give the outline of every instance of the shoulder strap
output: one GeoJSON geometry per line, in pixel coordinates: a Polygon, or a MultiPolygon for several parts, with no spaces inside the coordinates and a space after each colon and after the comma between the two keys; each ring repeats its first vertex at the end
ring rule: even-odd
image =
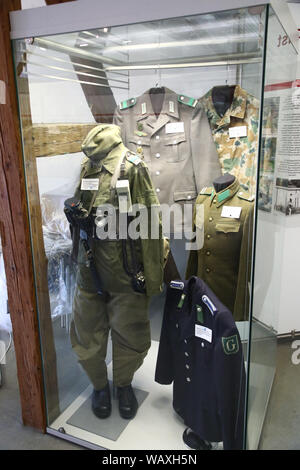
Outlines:
{"type": "Polygon", "coordinates": [[[110,188],[110,203],[113,204],[114,202],[116,190],[116,184],[119,178],[124,178],[125,176],[125,164],[127,152],[126,150],[126,153],[121,155],[116,166],[114,173],[111,179],[110,188]]]}

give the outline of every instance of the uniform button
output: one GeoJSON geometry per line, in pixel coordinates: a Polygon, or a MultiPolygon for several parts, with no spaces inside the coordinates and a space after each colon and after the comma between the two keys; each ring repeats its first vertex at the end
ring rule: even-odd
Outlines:
{"type": "Polygon", "coordinates": [[[177,141],[173,141],[173,145],[177,144],[177,141]]]}
{"type": "Polygon", "coordinates": [[[157,139],[155,140],[159,140],[160,138],[160,136],[158,134],[155,138],[157,139]]]}
{"type": "Polygon", "coordinates": [[[211,218],[210,216],[208,220],[211,222],[213,220],[212,216],[211,218]]]}
{"type": "Polygon", "coordinates": [[[159,193],[160,192],[160,188],[156,188],[156,192],[159,193]]]}
{"type": "Polygon", "coordinates": [[[185,365],[186,369],[190,369],[190,366],[187,364],[185,365]]]}
{"type": "Polygon", "coordinates": [[[160,171],[156,171],[156,174],[157,176],[160,175],[160,171]]]}
{"type": "Polygon", "coordinates": [[[207,239],[210,239],[211,237],[211,235],[209,234],[207,234],[207,239]]]}
{"type": "Polygon", "coordinates": [[[190,200],[191,198],[190,194],[187,199],[190,200]]]}
{"type": "Polygon", "coordinates": [[[191,382],[191,380],[188,376],[186,379],[187,382],[191,382]]]}
{"type": "Polygon", "coordinates": [[[186,352],[184,353],[186,357],[189,357],[189,354],[186,352]]]}
{"type": "Polygon", "coordinates": [[[210,268],[206,268],[205,271],[208,273],[210,273],[211,269],[210,271],[210,268]]]}
{"type": "Polygon", "coordinates": [[[215,200],[214,198],[213,203],[216,203],[216,199],[215,200]]]}
{"type": "Polygon", "coordinates": [[[180,99],[183,100],[184,100],[184,96],[181,96],[180,99]]]}
{"type": "Polygon", "coordinates": [[[141,145],[142,141],[140,139],[138,142],[138,145],[141,145]]]}
{"type": "Polygon", "coordinates": [[[156,158],[160,158],[160,153],[156,153],[155,156],[156,158]]]}
{"type": "Polygon", "coordinates": [[[204,349],[205,346],[204,343],[202,341],[201,345],[204,349]]]}
{"type": "Polygon", "coordinates": [[[176,324],[176,328],[180,327],[179,326],[177,322],[176,324]]]}
{"type": "Polygon", "coordinates": [[[187,344],[187,340],[184,340],[184,343],[187,344]]]}
{"type": "Polygon", "coordinates": [[[208,256],[212,253],[209,251],[210,250],[206,251],[206,255],[208,256]]]}

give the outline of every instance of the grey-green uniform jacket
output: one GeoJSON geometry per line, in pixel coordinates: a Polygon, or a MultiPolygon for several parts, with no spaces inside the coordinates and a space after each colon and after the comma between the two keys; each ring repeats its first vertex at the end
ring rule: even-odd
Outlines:
{"type": "Polygon", "coordinates": [[[190,251],[186,275],[187,279],[194,274],[204,280],[220,300],[233,314],[235,320],[248,320],[249,294],[249,286],[251,270],[252,239],[254,199],[250,194],[241,188],[239,181],[236,179],[231,185],[217,194],[212,187],[203,188],[196,201],[194,213],[194,227],[201,243],[198,250],[190,251]],[[240,211],[239,217],[235,212],[236,218],[224,217],[224,206],[230,209],[240,211]]]}
{"type": "MultiPolygon", "coordinates": [[[[128,154],[128,149],[123,145],[119,127],[114,125],[103,125],[97,126],[88,134],[88,141],[83,142],[82,146],[84,153],[89,156],[83,162],[80,179],[99,178],[99,188],[97,192],[81,190],[79,185],[75,195],[80,198],[85,208],[89,210],[92,203],[94,209],[103,204],[111,203],[118,208],[118,201],[116,193],[112,192],[111,181],[121,156],[128,154]]],[[[123,261],[121,241],[117,240],[95,240],[95,259],[99,273],[105,289],[110,292],[130,292],[130,280],[123,267],[123,261]]],[[[142,263],[146,280],[146,295],[151,296],[161,292],[163,283],[164,251],[164,239],[162,235],[161,224],[159,220],[159,237],[155,239],[150,238],[135,240],[138,258],[142,263]]],[[[129,181],[131,193],[132,204],[144,204],[149,210],[152,206],[158,208],[159,204],[146,164],[136,155],[129,153],[126,158],[125,173],[129,181]]],[[[91,291],[95,290],[90,270],[84,266],[84,251],[81,246],[79,254],[79,260],[80,268],[78,276],[78,282],[83,288],[88,289],[90,284],[91,291]]],[[[150,232],[150,210],[148,227],[150,232]]]]}
{"type": "MultiPolygon", "coordinates": [[[[202,187],[210,184],[213,179],[222,174],[218,156],[206,114],[199,105],[198,100],[176,93],[164,87],[164,92],[162,109],[158,118],[154,113],[150,97],[149,90],[139,97],[126,100],[121,103],[115,113],[114,123],[120,126],[124,144],[131,150],[138,153],[147,165],[158,197],[161,204],[171,205],[175,203],[186,204],[194,203],[196,198],[202,187]]],[[[184,220],[184,225],[191,229],[192,221],[188,216],[184,220]]]]}

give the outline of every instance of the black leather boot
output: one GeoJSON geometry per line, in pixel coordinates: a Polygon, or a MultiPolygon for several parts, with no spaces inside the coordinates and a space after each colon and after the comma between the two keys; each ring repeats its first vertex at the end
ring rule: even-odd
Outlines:
{"type": "Polygon", "coordinates": [[[127,419],[133,419],[136,414],[138,407],[138,403],[135,395],[131,385],[127,385],[129,386],[121,387],[117,387],[117,394],[119,402],[119,411],[122,418],[127,419]]]}
{"type": "Polygon", "coordinates": [[[92,399],[92,410],[95,415],[99,418],[104,419],[109,417],[111,413],[111,400],[109,384],[107,384],[103,389],[99,390],[93,390],[92,399]]]}
{"type": "Polygon", "coordinates": [[[212,448],[212,444],[208,441],[206,441],[202,439],[195,433],[190,429],[186,428],[183,434],[183,440],[186,445],[191,449],[200,450],[211,450],[212,448]]]}

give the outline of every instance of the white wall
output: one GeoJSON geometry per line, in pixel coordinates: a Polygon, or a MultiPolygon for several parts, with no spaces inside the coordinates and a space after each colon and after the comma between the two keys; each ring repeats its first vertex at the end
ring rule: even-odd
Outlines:
{"type": "Polygon", "coordinates": [[[284,318],[281,306],[282,296],[286,294],[282,290],[283,273],[282,266],[286,248],[286,243],[285,216],[274,212],[270,213],[259,210],[257,216],[257,227],[254,288],[253,311],[253,316],[261,322],[274,330],[279,332],[279,327],[285,328],[287,327],[281,323],[284,318]]]}
{"type": "Polygon", "coordinates": [[[82,152],[77,153],[67,154],[49,157],[45,157],[37,158],[37,167],[39,182],[39,186],[40,196],[51,193],[58,196],[72,197],[75,189],[78,183],[81,168],[81,164],[83,156],[82,152]]]}
{"type": "Polygon", "coordinates": [[[22,9],[34,8],[39,7],[45,6],[46,4],[45,0],[21,0],[22,9]]]}

